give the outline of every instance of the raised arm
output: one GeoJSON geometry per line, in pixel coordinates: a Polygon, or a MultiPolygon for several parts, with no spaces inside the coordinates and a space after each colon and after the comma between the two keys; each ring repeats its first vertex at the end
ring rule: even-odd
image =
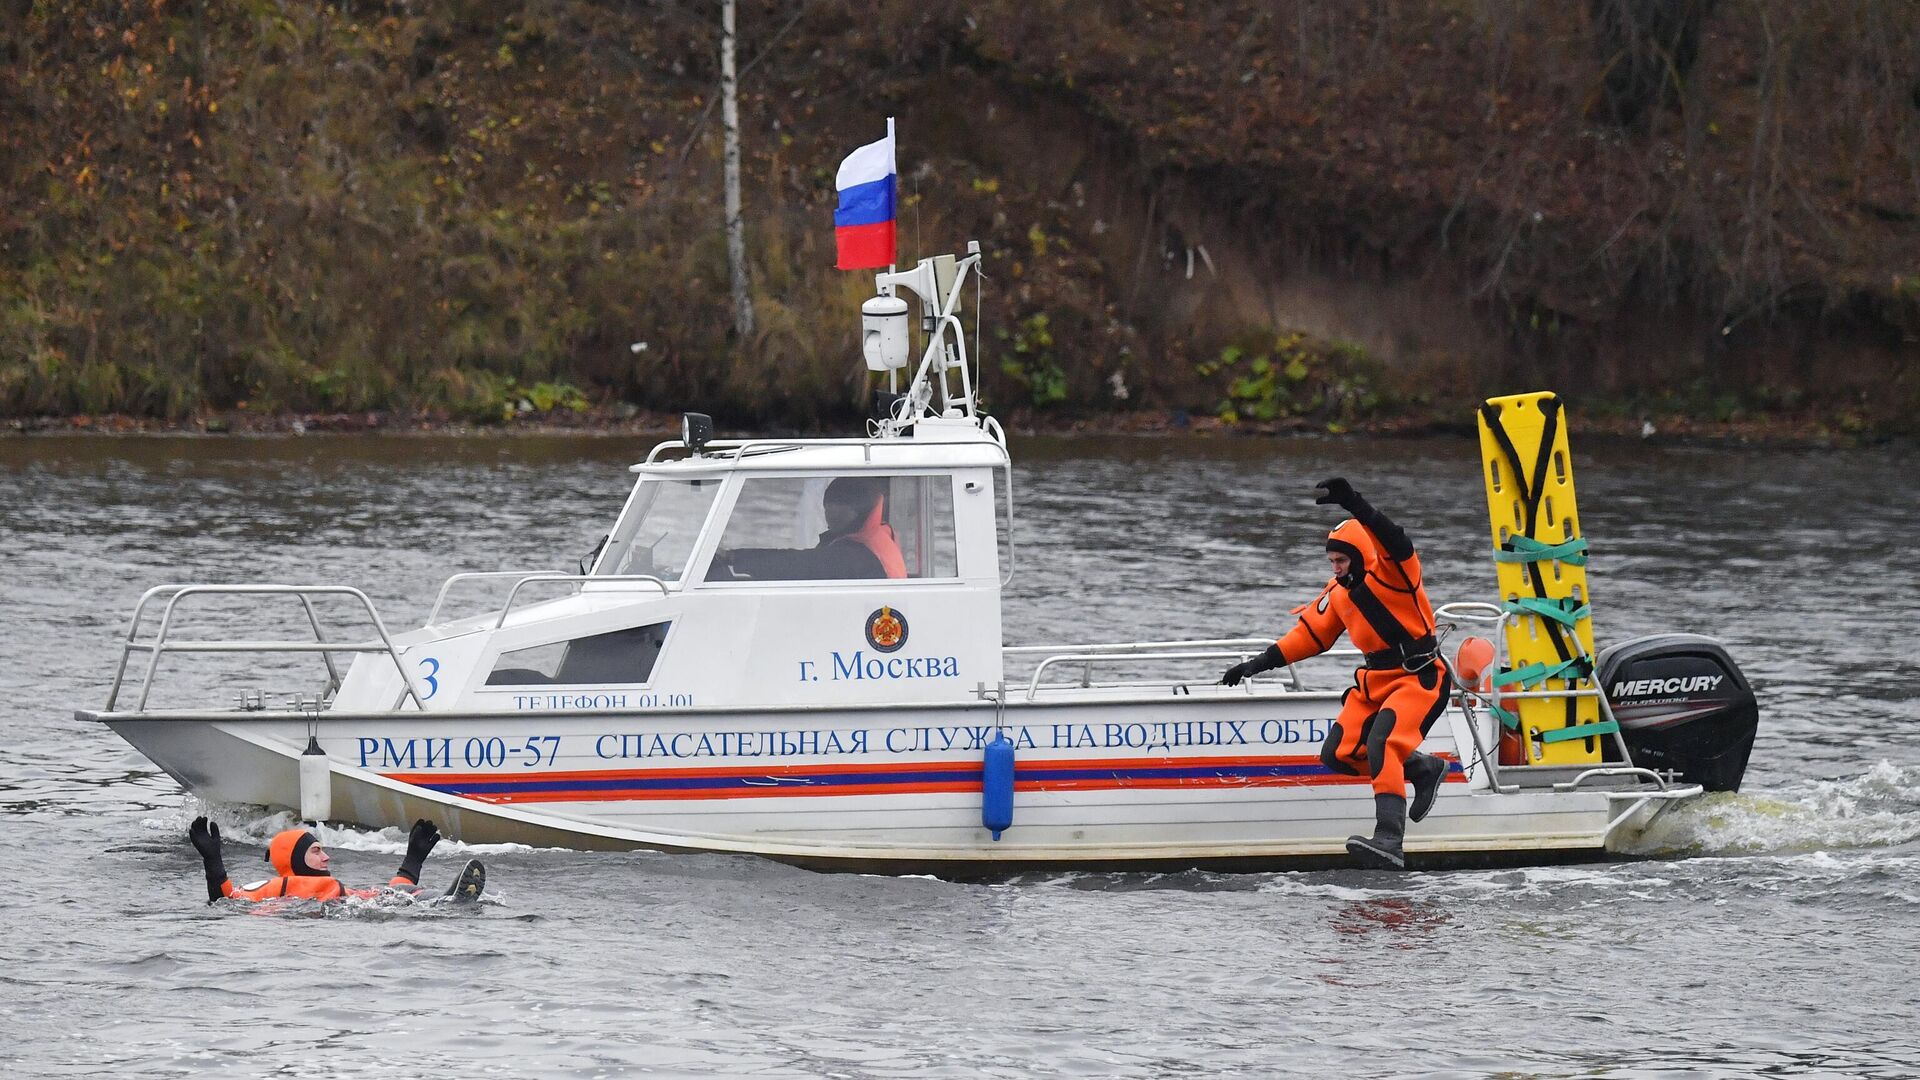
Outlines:
{"type": "Polygon", "coordinates": [[[1334,504],[1343,508],[1371,534],[1384,554],[1397,562],[1405,562],[1414,555],[1414,546],[1405,531],[1365,499],[1343,478],[1336,477],[1321,482],[1316,486],[1325,492],[1314,500],[1319,504],[1334,504]]]}
{"type": "Polygon", "coordinates": [[[430,820],[418,819],[410,829],[408,849],[395,877],[388,883],[395,886],[417,885],[424,861],[441,838],[436,826],[430,820]]]}
{"type": "Polygon", "coordinates": [[[202,858],[205,872],[209,903],[221,899],[232,891],[233,887],[224,866],[222,847],[218,826],[203,816],[195,818],[189,829],[189,840],[202,858]]]}

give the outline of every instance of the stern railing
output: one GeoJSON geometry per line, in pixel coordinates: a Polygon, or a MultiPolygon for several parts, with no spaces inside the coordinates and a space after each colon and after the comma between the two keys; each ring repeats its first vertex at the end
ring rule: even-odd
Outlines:
{"type": "MultiPolygon", "coordinates": [[[[1587,659],[1592,667],[1594,685],[1587,689],[1539,690],[1480,690],[1455,680],[1457,700],[1468,715],[1467,727],[1478,759],[1486,768],[1493,790],[1504,793],[1516,792],[1528,785],[1503,783],[1500,777],[1501,770],[1512,770],[1524,777],[1529,769],[1540,769],[1542,774],[1565,772],[1564,766],[1501,765],[1498,760],[1499,724],[1497,709],[1503,702],[1537,698],[1568,698],[1591,697],[1596,699],[1601,716],[1611,725],[1610,736],[1623,766],[1589,768],[1569,781],[1550,784],[1556,790],[1573,790],[1592,780],[1644,775],[1652,778],[1664,792],[1668,783],[1652,770],[1635,767],[1621,728],[1599,681],[1596,657],[1588,653],[1577,635],[1571,635],[1579,657],[1587,659]],[[1482,745],[1480,725],[1472,710],[1475,703],[1485,709],[1492,724],[1492,747],[1482,745]]],[[[1445,624],[1468,623],[1486,631],[1495,649],[1495,658],[1488,671],[1500,671],[1508,665],[1505,625],[1513,616],[1500,605],[1480,602],[1456,602],[1436,608],[1436,619],[1445,624]]]]}

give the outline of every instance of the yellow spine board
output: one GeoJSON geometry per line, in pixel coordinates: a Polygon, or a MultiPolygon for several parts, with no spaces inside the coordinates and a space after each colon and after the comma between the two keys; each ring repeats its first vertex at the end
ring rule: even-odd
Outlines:
{"type": "MultiPolygon", "coordinates": [[[[1518,534],[1544,545],[1559,545],[1581,537],[1564,414],[1554,393],[1541,392],[1489,399],[1479,418],[1479,441],[1494,544],[1498,551],[1518,534]],[[1488,419],[1496,416],[1505,445],[1488,419]]],[[[1544,734],[1600,721],[1598,700],[1587,696],[1574,698],[1530,698],[1510,701],[1509,709],[1518,714],[1529,765],[1598,763],[1603,755],[1599,736],[1545,742],[1544,734]]],[[[1556,665],[1573,656],[1594,654],[1591,619],[1579,618],[1572,630],[1536,614],[1511,615],[1506,632],[1509,671],[1535,664],[1556,665]]],[[[1553,600],[1572,598],[1577,606],[1590,602],[1585,567],[1548,559],[1536,562],[1496,562],[1499,590],[1503,602],[1532,597],[1553,600]]],[[[1553,678],[1534,686],[1511,685],[1510,690],[1593,689],[1591,673],[1581,678],[1553,678]]]]}

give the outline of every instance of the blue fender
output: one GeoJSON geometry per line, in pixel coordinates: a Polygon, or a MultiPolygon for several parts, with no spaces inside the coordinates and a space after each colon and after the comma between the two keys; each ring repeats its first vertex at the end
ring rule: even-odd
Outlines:
{"type": "Polygon", "coordinates": [[[995,842],[1000,839],[1003,831],[1011,827],[1013,819],[1013,802],[1015,763],[1015,745],[1003,732],[999,732],[985,748],[982,788],[982,824],[990,831],[995,842]]]}

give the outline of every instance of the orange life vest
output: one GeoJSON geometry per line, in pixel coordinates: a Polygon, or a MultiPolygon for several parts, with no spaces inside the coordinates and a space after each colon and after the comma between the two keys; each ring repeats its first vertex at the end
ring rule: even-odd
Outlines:
{"type": "Polygon", "coordinates": [[[329,875],[316,876],[310,875],[295,876],[281,875],[247,886],[236,886],[230,880],[223,884],[223,895],[230,898],[258,901],[287,897],[326,901],[344,898],[349,892],[341,881],[329,875]]]}
{"type": "Polygon", "coordinates": [[[856,542],[868,549],[882,565],[886,577],[890,579],[905,579],[907,574],[903,555],[893,528],[883,520],[884,501],[876,501],[867,518],[860,528],[841,538],[856,542]]]}
{"type": "Polygon", "coordinates": [[[1355,646],[1371,655],[1417,648],[1433,636],[1435,623],[1431,606],[1424,590],[1419,556],[1413,552],[1403,559],[1390,558],[1361,523],[1349,518],[1329,533],[1329,545],[1358,551],[1361,564],[1345,575],[1352,585],[1343,584],[1340,578],[1331,579],[1314,601],[1293,610],[1300,622],[1276,643],[1286,663],[1295,663],[1330,649],[1342,632],[1349,634],[1355,646]]]}

